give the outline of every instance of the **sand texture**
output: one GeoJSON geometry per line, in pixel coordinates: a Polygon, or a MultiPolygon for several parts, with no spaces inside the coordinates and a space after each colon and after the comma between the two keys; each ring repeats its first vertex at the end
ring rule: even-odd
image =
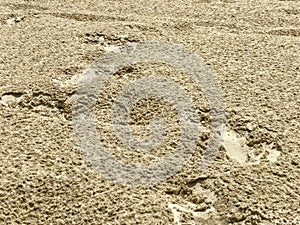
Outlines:
{"type": "Polygon", "coordinates": [[[37,225],[76,224],[118,224],[233,225],[300,225],[300,0],[261,1],[231,0],[188,0],[176,1],[152,0],[148,1],[134,0],[69,1],[47,0],[0,0],[0,224],[32,224],[37,225]],[[216,157],[204,171],[199,171],[199,165],[210,136],[210,107],[204,94],[190,77],[169,65],[154,63],[142,63],[123,68],[107,83],[98,97],[96,108],[97,130],[103,144],[112,156],[126,164],[147,165],[157,162],[171,153],[180,141],[179,117],[175,107],[155,97],[139,101],[131,112],[129,122],[133,132],[140,137],[147,137],[149,133],[148,125],[153,118],[158,116],[164,118],[167,132],[166,141],[149,152],[136,152],[126,148],[114,134],[111,121],[112,105],[123,86],[139,78],[159,75],[181,86],[194,102],[201,127],[195,152],[182,169],[170,177],[154,185],[144,186],[125,186],[105,178],[86,160],[76,140],[72,115],[74,99],[80,77],[98,58],[109,52],[118,53],[122,44],[157,41],[173,43],[182,46],[201,58],[215,76],[222,90],[225,104],[227,125],[224,140],[216,157]]]}

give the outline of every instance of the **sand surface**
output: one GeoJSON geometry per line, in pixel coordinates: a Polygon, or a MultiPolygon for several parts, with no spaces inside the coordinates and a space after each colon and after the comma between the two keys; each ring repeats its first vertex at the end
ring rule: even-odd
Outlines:
{"type": "Polygon", "coordinates": [[[88,1],[28,0],[24,1],[0,0],[0,224],[149,224],[270,225],[300,225],[300,42],[300,0],[271,1],[199,0],[168,1],[112,0],[88,1]],[[199,172],[199,162],[209,137],[209,107],[201,90],[183,74],[165,65],[146,64],[136,65],[121,71],[106,86],[99,99],[97,110],[97,120],[99,135],[114,157],[127,163],[149,164],[170,153],[178,141],[177,111],[169,105],[157,99],[148,99],[137,105],[131,119],[132,128],[137,135],[148,135],[146,126],[154,115],[163,115],[169,127],[169,139],[155,151],[146,154],[134,153],[122,147],[113,134],[109,121],[109,111],[112,101],[125,83],[140,77],[158,74],[171,79],[181,85],[193,99],[200,112],[199,119],[203,127],[195,154],[181,170],[166,180],[150,186],[124,186],[106,179],[87,163],[79,148],[74,134],[72,118],[72,104],[79,77],[94,61],[107,52],[118,51],[118,46],[130,42],[153,41],[153,40],[174,43],[182,46],[203,59],[217,79],[222,89],[226,106],[227,126],[224,141],[216,158],[205,171],[199,172]]]}

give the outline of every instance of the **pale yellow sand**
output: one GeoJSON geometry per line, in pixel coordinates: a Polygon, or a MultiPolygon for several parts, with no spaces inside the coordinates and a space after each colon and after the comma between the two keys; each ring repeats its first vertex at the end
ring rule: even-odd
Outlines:
{"type": "MultiPolygon", "coordinates": [[[[118,1],[57,1],[35,0],[22,1],[0,0],[0,224],[203,224],[250,224],[265,225],[300,224],[300,152],[299,130],[300,125],[300,4],[298,0],[229,1],[192,0],[176,1],[136,1],[132,0],[118,1]],[[124,187],[105,179],[86,163],[76,143],[72,125],[72,100],[79,75],[106,51],[116,51],[117,46],[127,42],[152,40],[166,41],[182,45],[203,59],[217,78],[222,88],[227,109],[228,131],[225,143],[211,166],[204,173],[199,173],[199,161],[206,143],[209,128],[206,114],[202,114],[205,128],[199,135],[203,138],[194,156],[182,170],[167,180],[150,187],[124,187]]],[[[188,90],[199,108],[205,110],[207,106],[202,93],[179,72],[167,67],[137,65],[130,71],[121,72],[119,77],[109,83],[99,102],[103,106],[109,106],[110,97],[126,81],[140,76],[159,73],[171,77],[188,90]]],[[[112,153],[122,161],[135,163],[144,163],[169,153],[168,142],[151,155],[132,154],[120,147],[114,140],[99,110],[99,131],[103,136],[106,146],[113,146],[112,153]]],[[[143,126],[148,120],[138,123],[143,118],[142,114],[147,110],[155,114],[164,108],[165,117],[172,126],[177,116],[169,107],[158,101],[151,105],[151,101],[141,103],[133,120],[137,134],[147,133],[143,126]]],[[[175,127],[170,134],[171,142],[178,139],[175,127]]]]}

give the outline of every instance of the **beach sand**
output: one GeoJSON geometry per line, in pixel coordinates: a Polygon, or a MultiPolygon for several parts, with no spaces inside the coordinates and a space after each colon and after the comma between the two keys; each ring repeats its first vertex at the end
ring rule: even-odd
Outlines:
{"type": "Polygon", "coordinates": [[[272,225],[300,225],[300,138],[300,1],[294,0],[269,1],[197,0],[171,1],[110,0],[94,1],[0,0],[0,224],[147,224],[272,225]],[[199,132],[200,140],[191,159],[173,176],[154,185],[144,186],[125,186],[107,179],[88,163],[76,141],[72,118],[74,97],[81,74],[106,52],[118,51],[120,45],[139,42],[158,41],[174,43],[183,47],[201,58],[216,78],[222,90],[226,107],[227,126],[224,141],[216,157],[205,171],[199,171],[199,163],[209,139],[209,108],[204,93],[184,74],[169,66],[152,64],[134,65],[128,69],[122,70],[107,84],[99,99],[97,110],[97,127],[104,144],[114,157],[126,163],[143,164],[152,163],[171,153],[174,147],[179,141],[176,109],[159,99],[144,100],[137,106],[130,122],[136,135],[148,135],[146,126],[154,115],[163,115],[169,127],[168,139],[157,150],[149,153],[134,153],[122,147],[113,134],[109,120],[111,104],[123,85],[142,76],[159,75],[169,78],[183,87],[195,102],[203,130],[199,132]]]}

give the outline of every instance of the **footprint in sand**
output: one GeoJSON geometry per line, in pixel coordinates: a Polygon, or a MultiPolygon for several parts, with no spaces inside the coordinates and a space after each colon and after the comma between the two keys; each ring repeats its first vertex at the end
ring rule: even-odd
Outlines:
{"type": "Polygon", "coordinates": [[[239,137],[237,133],[236,132],[231,130],[227,130],[224,135],[224,140],[222,145],[225,150],[228,157],[233,160],[242,165],[255,165],[260,164],[263,157],[264,157],[268,160],[267,161],[272,163],[276,162],[278,158],[280,155],[280,151],[277,150],[273,148],[274,143],[268,145],[264,143],[263,143],[259,154],[254,154],[257,150],[248,146],[246,143],[246,138],[242,137],[239,137]]]}

